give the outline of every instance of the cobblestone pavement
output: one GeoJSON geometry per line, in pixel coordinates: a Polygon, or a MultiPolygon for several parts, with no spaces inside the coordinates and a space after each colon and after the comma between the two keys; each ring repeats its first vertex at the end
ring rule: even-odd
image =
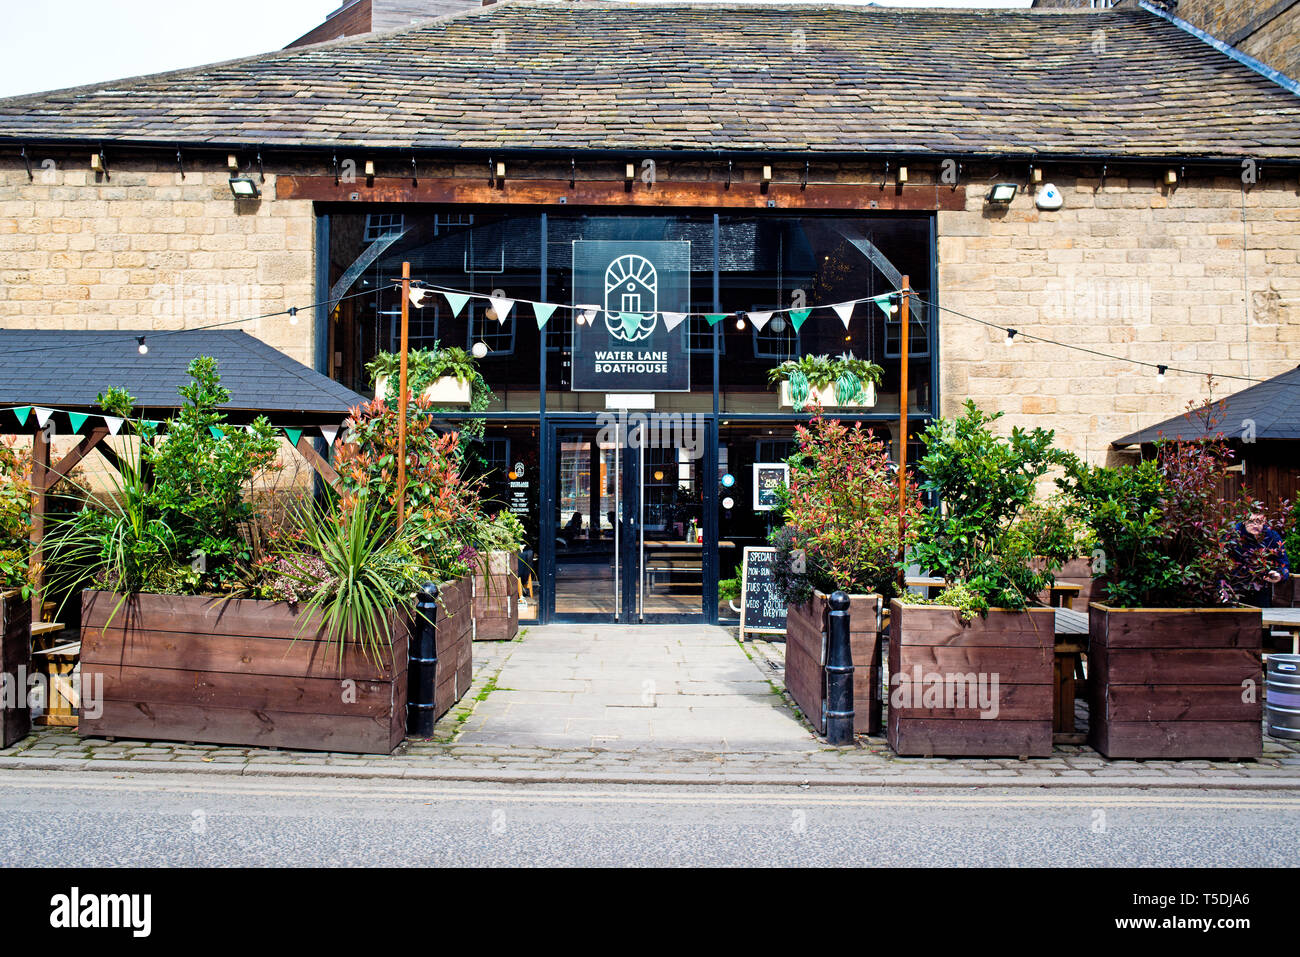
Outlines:
{"type": "MultiPolygon", "coordinates": [[[[532,643],[550,639],[552,629],[533,629],[514,642],[475,644],[475,681],[458,706],[441,720],[433,740],[408,739],[392,756],[372,756],[156,742],[83,740],[71,729],[41,729],[0,754],[0,768],[136,773],[194,771],[203,773],[283,776],[401,778],[450,781],[767,784],[928,787],[1119,787],[1284,789],[1300,791],[1300,743],[1264,738],[1264,754],[1260,761],[1108,761],[1086,746],[1058,746],[1051,757],[1030,759],[904,758],[893,754],[882,737],[860,737],[855,747],[836,748],[819,741],[796,714],[783,689],[783,646],[758,640],[731,646],[741,667],[727,672],[743,698],[747,682],[768,692],[731,705],[733,711],[770,723],[759,733],[701,739],[696,722],[676,717],[682,737],[637,733],[605,739],[582,726],[583,742],[559,731],[556,710],[577,716],[582,709],[556,709],[537,717],[539,732],[506,730],[517,725],[493,719],[529,714],[526,698],[512,695],[504,679],[523,681],[532,671],[527,654],[511,664],[532,643]]],[[[609,707],[617,688],[599,686],[598,679],[556,675],[547,681],[588,681],[609,707]]],[[[653,692],[684,699],[687,694],[656,684],[653,692]]],[[[550,693],[576,696],[581,689],[555,686],[550,693]]],[[[679,699],[677,710],[691,713],[693,704],[679,699]]],[[[728,710],[723,701],[706,706],[728,710]]]]}

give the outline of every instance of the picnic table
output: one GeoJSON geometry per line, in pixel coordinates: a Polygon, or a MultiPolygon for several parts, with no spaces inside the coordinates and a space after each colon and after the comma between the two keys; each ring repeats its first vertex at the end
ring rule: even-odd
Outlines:
{"type": "Polygon", "coordinates": [[[1087,637],[1089,633],[1089,621],[1087,613],[1073,610],[1067,607],[1056,607],[1055,612],[1053,732],[1056,743],[1082,743],[1083,736],[1075,732],[1074,702],[1079,691],[1078,682],[1085,678],[1083,660],[1087,652],[1087,637]]]}
{"type": "Polygon", "coordinates": [[[76,711],[80,706],[79,696],[71,678],[78,670],[81,645],[79,640],[59,642],[47,647],[38,639],[55,637],[65,628],[61,622],[40,622],[32,625],[33,648],[32,652],[33,664],[42,670],[48,680],[48,699],[46,703],[46,713],[35,720],[38,725],[49,726],[75,727],[78,722],[76,711]]]}
{"type": "Polygon", "coordinates": [[[1300,608],[1264,608],[1262,612],[1263,625],[1267,628],[1279,630],[1289,634],[1292,642],[1292,654],[1300,653],[1300,608]]]}

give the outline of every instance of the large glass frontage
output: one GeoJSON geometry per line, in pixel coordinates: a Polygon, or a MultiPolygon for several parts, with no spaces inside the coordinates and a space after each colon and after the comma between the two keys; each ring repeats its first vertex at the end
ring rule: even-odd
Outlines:
{"type": "MultiPolygon", "coordinates": [[[[900,405],[901,358],[898,316],[860,302],[846,325],[831,308],[816,308],[798,329],[788,313],[777,312],[760,329],[747,317],[754,312],[828,306],[896,290],[905,274],[922,300],[934,300],[934,221],[930,214],[895,215],[575,210],[403,206],[322,210],[329,238],[328,296],[372,292],[340,303],[321,350],[334,377],[365,395],[373,390],[365,366],[376,353],[398,348],[401,299],[394,285],[407,261],[414,280],[442,290],[511,299],[518,304],[502,321],[487,298],[471,298],[457,311],[442,295],[410,313],[410,344],[487,348],[479,366],[495,394],[470,457],[494,501],[522,518],[530,539],[521,564],[523,617],[542,621],[589,620],[657,621],[726,619],[735,613],[717,601],[717,582],[737,573],[745,547],[763,545],[776,516],[753,506],[754,465],[782,461],[791,451],[795,424],[807,417],[780,405],[768,372],[786,358],[847,353],[874,361],[885,370],[873,404],[838,417],[863,420],[893,445],[900,405]],[[575,390],[575,362],[587,361],[573,310],[557,309],[539,330],[531,302],[577,305],[586,294],[579,251],[598,244],[673,250],[680,309],[725,316],[711,324],[700,314],[687,319],[682,339],[690,389],[653,392],[620,413],[606,391],[575,390]]],[[[913,301],[907,400],[915,436],[936,408],[937,330],[933,309],[913,301]]],[[[624,303],[656,295],[628,271],[624,303]]],[[[465,416],[449,409],[439,416],[452,426],[465,416]]]]}

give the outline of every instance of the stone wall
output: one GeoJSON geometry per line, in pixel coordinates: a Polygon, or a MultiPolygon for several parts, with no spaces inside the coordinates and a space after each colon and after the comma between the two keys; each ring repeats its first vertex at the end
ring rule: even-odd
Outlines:
{"type": "MultiPolygon", "coordinates": [[[[265,200],[237,203],[230,193],[228,171],[187,164],[184,179],[177,170],[159,170],[157,162],[110,165],[107,177],[89,170],[90,155],[33,157],[34,181],[8,157],[0,170],[0,327],[27,328],[166,330],[245,318],[314,302],[314,219],[311,203],[265,200]]],[[[246,331],[305,363],[313,362],[311,316],[293,326],[284,317],[229,326],[246,331]]],[[[274,196],[274,174],[268,174],[262,195],[274,196]]]]}
{"type": "MultiPolygon", "coordinates": [[[[1239,179],[1192,172],[1186,184],[1169,188],[1156,175],[1100,181],[1048,174],[1065,196],[1062,210],[1037,211],[1032,194],[1020,193],[1008,209],[985,205],[982,190],[970,189],[966,211],[938,213],[939,285],[943,306],[1029,334],[1153,363],[1262,379],[1295,368],[1300,359],[1300,203],[1295,182],[1267,181],[1243,191],[1239,179]]],[[[1171,372],[1159,383],[1156,372],[1021,338],[1008,348],[1005,333],[945,313],[941,319],[941,394],[944,415],[954,414],[967,397],[987,408],[1006,410],[1005,427],[1043,425],[1057,429],[1060,444],[1103,462],[1107,442],[1181,412],[1207,394],[1204,379],[1171,372]]],[[[1249,383],[1224,379],[1215,386],[1216,397],[1237,391],[1249,383]]]]}
{"type": "Polygon", "coordinates": [[[1181,19],[1293,78],[1300,78],[1300,5],[1294,0],[1181,0],[1171,12],[1181,19]]]}

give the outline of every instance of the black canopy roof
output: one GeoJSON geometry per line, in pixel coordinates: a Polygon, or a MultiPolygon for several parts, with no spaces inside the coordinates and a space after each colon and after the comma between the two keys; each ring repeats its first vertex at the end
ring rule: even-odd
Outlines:
{"type": "MultiPolygon", "coordinates": [[[[33,406],[69,412],[99,414],[96,397],[111,385],[126,388],[137,400],[136,413],[146,418],[164,419],[182,404],[177,389],[190,381],[186,369],[193,358],[206,355],[216,359],[222,385],[232,396],[222,408],[231,424],[244,424],[263,414],[276,426],[338,425],[351,409],[368,400],[243,331],[231,330],[158,331],[142,330],[90,331],[0,329],[0,409],[33,406]],[[138,337],[144,335],[149,353],[139,354],[138,337]]],[[[17,423],[12,414],[0,418],[0,429],[14,431],[17,423]]],[[[36,421],[31,417],[22,431],[30,431],[36,421]]]]}
{"type": "Polygon", "coordinates": [[[1255,440],[1300,440],[1300,367],[1236,393],[1215,404],[1214,420],[1208,431],[1202,418],[1194,414],[1179,415],[1116,440],[1112,445],[1116,448],[1151,443],[1162,437],[1192,439],[1209,437],[1221,432],[1230,436],[1241,431],[1244,420],[1253,421],[1255,440]]]}

